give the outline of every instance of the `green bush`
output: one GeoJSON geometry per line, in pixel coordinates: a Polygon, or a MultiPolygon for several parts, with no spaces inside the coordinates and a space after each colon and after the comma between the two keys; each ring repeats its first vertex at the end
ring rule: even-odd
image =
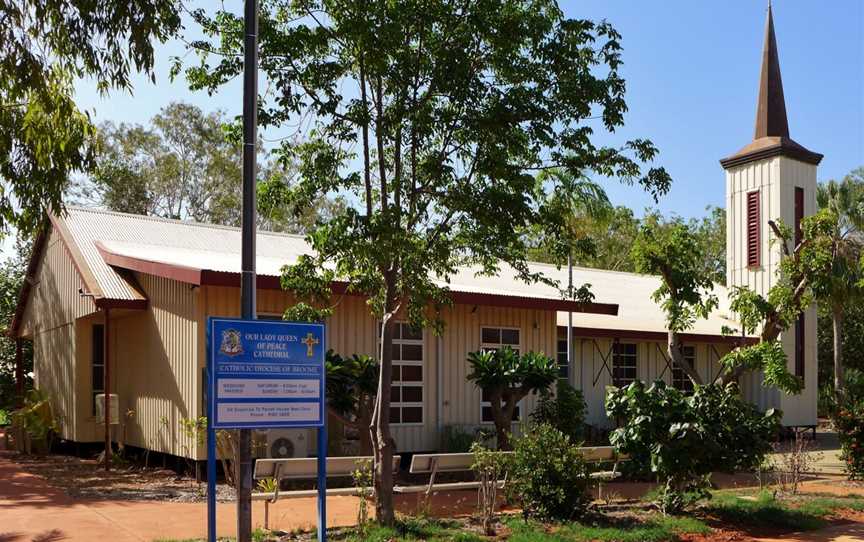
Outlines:
{"type": "Polygon", "coordinates": [[[541,398],[537,407],[531,415],[532,421],[539,424],[545,423],[553,426],[569,437],[572,442],[579,443],[584,442],[586,404],[582,393],[574,388],[564,380],[558,379],[555,395],[545,391],[541,392],[541,398]]]}
{"type": "Polygon", "coordinates": [[[741,397],[736,385],[732,384],[724,388],[716,385],[696,386],[692,395],[687,396],[659,381],[646,388],[642,382],[637,381],[625,388],[611,390],[606,399],[606,409],[610,417],[619,421],[619,427],[612,432],[609,440],[619,451],[630,455],[634,466],[658,476],[662,484],[658,502],[664,513],[678,513],[695,500],[708,496],[708,478],[713,471],[731,472],[754,469],[762,463],[779,428],[780,413],[772,409],[763,414],[741,397]]]}
{"type": "Polygon", "coordinates": [[[0,409],[0,426],[6,426],[10,424],[11,423],[10,421],[9,414],[6,410],[0,409]]]}
{"type": "Polygon", "coordinates": [[[855,480],[864,480],[864,399],[851,397],[851,395],[840,403],[833,416],[833,421],[838,433],[841,446],[841,458],[845,463],[845,469],[850,479],[855,480]]]}
{"type": "Polygon", "coordinates": [[[507,486],[508,496],[521,504],[524,516],[542,519],[568,520],[581,516],[585,511],[590,500],[587,489],[589,485],[588,470],[576,443],[559,430],[547,424],[533,426],[525,435],[516,439],[509,472],[510,480],[507,486]]]}

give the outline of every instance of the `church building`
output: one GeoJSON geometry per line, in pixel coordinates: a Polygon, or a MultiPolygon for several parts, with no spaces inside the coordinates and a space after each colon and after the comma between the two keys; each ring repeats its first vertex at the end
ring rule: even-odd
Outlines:
{"type": "MultiPolygon", "coordinates": [[[[206,321],[211,316],[235,317],[240,315],[240,234],[239,229],[72,207],[63,216],[54,216],[36,242],[11,331],[16,338],[33,342],[36,386],[49,393],[61,422],[61,438],[77,442],[103,442],[104,422],[97,414],[97,397],[107,390],[116,396],[119,412],[114,438],[127,445],[192,459],[204,459],[207,449],[181,429],[181,421],[204,417],[206,321]]],[[[587,422],[598,427],[611,427],[602,406],[607,386],[660,379],[687,392],[692,386],[687,376],[666,357],[665,315],[650,296],[660,283],[658,277],[585,268],[574,268],[574,284],[590,283],[597,302],[584,304],[563,300],[555,287],[520,283],[512,270],[505,267],[497,277],[477,277],[474,269],[461,269],[448,284],[453,304],[443,309],[444,331],[414,330],[404,322],[397,324],[390,419],[399,452],[443,451],[445,434],[491,427],[491,412],[480,391],[468,379],[468,352],[507,345],[523,352],[543,352],[558,359],[561,377],[583,392],[587,403],[587,422]],[[572,313],[572,361],[567,358],[567,322],[572,313]]],[[[797,226],[803,217],[816,212],[817,167],[822,157],[790,139],[772,15],[768,9],[753,141],[720,162],[726,178],[727,246],[727,285],[744,285],[764,295],[776,280],[781,254],[767,223],[776,218],[797,226]]],[[[782,338],[790,369],[805,380],[804,392],[793,397],[762,386],[760,374],[746,375],[741,382],[744,395],[762,408],[780,407],[787,426],[816,426],[817,372],[816,309],[811,307],[782,338]]],[[[280,269],[310,250],[302,236],[261,232],[257,233],[258,318],[278,318],[294,300],[280,288],[280,269]]],[[[729,308],[727,287],[714,287],[721,306],[683,335],[685,358],[707,382],[720,373],[719,359],[733,348],[756,338],[723,336],[723,326],[738,327],[729,308]]],[[[361,297],[343,294],[327,326],[327,347],[343,355],[376,353],[378,324],[361,297]]],[[[304,430],[272,431],[258,437],[268,444],[265,454],[305,456],[314,452],[314,442],[304,430]]],[[[532,269],[567,284],[567,269],[532,263],[532,269]]],[[[334,449],[346,454],[356,452],[351,434],[338,434],[334,449]]],[[[537,399],[529,396],[519,405],[518,418],[527,421],[537,399]]],[[[334,284],[334,292],[344,292],[344,285],[334,284]]]]}

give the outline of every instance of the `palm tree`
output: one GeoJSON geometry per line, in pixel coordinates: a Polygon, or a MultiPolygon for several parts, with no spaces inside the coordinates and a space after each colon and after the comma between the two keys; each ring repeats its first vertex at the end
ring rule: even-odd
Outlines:
{"type": "Polygon", "coordinates": [[[864,168],[858,168],[848,175],[839,183],[832,180],[818,186],[817,201],[820,207],[829,209],[838,217],[837,240],[832,269],[832,278],[830,292],[826,299],[832,320],[833,330],[834,386],[836,396],[842,395],[844,389],[842,336],[844,309],[851,303],[860,302],[864,296],[861,284],[863,278],[859,262],[862,254],[862,236],[864,236],[864,168]]]}

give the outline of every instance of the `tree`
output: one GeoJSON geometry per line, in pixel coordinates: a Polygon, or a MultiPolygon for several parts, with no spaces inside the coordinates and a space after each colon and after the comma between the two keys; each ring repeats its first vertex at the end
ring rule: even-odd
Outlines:
{"type": "MultiPolygon", "coordinates": [[[[663,168],[642,169],[641,163],[654,159],[656,148],[647,140],[633,140],[616,149],[593,144],[592,117],[609,132],[623,124],[625,84],[618,71],[621,61],[620,35],[606,22],[566,19],[554,1],[491,0],[457,4],[439,1],[348,2],[269,0],[260,13],[261,68],[271,90],[262,97],[258,120],[265,126],[299,126],[305,131],[299,143],[285,142],[276,153],[297,163],[299,180],[289,194],[291,207],[299,210],[329,196],[342,195],[352,203],[326,224],[318,224],[307,236],[314,253],[286,269],[286,284],[311,310],[332,302],[331,284],[338,279],[350,292],[367,297],[371,314],[381,322],[379,383],[371,430],[375,455],[376,518],[385,525],[394,523],[391,460],[395,446],[388,421],[394,320],[403,317],[415,326],[442,329],[438,308],[450,302],[446,282],[459,266],[471,267],[479,274],[493,274],[506,263],[525,281],[550,280],[531,271],[526,262],[528,228],[562,229],[567,216],[547,202],[549,193],[567,193],[571,179],[584,179],[589,173],[639,184],[656,196],[667,191],[671,181],[663,168]],[[538,189],[536,172],[559,167],[571,173],[538,189]]],[[[200,63],[185,70],[192,87],[213,92],[241,71],[242,20],[225,10],[209,15],[201,9],[193,13],[209,40],[191,44],[201,55],[200,63]]]]}
{"type": "Polygon", "coordinates": [[[228,140],[223,130],[226,120],[221,112],[206,114],[197,106],[181,103],[173,103],[163,107],[147,126],[105,123],[100,128],[101,148],[93,174],[77,191],[85,198],[116,211],[228,225],[239,225],[241,184],[240,146],[228,140]]]}
{"type": "Polygon", "coordinates": [[[532,393],[546,391],[558,379],[559,371],[556,361],[542,354],[531,352],[521,355],[511,348],[506,347],[498,350],[470,352],[467,359],[472,371],[467,376],[468,380],[474,382],[488,397],[493,420],[496,428],[497,445],[499,450],[511,450],[510,433],[517,405],[523,398],[532,393]]]}
{"type": "Polygon", "coordinates": [[[367,456],[372,453],[372,444],[368,429],[374,408],[379,369],[377,361],[370,357],[356,354],[350,357],[343,357],[328,350],[326,358],[326,378],[327,396],[329,411],[337,416],[344,424],[358,431],[360,444],[360,455],[367,456]]]}
{"type": "Polygon", "coordinates": [[[787,393],[799,393],[803,385],[800,378],[789,372],[785,353],[778,339],[781,333],[788,330],[802,312],[817,299],[826,299],[832,288],[832,269],[837,248],[838,217],[830,210],[824,209],[800,221],[801,241],[794,245],[793,230],[780,221],[769,221],[769,226],[781,248],[781,259],[776,283],[765,297],[745,287],[735,286],[730,293],[732,311],[737,314],[741,329],[726,332],[740,331],[744,335],[758,334],[758,343],[735,349],[721,358],[720,363],[725,367],[720,379],[723,383],[735,382],[745,371],[758,370],[763,372],[763,385],[774,387],[787,393]]]}
{"type": "MultiPolygon", "coordinates": [[[[17,307],[20,292],[24,282],[27,263],[32,249],[31,244],[19,238],[15,248],[15,254],[0,265],[0,329],[9,330],[17,307]]],[[[0,409],[8,409],[15,406],[18,400],[16,376],[16,340],[3,332],[0,336],[0,409]]],[[[25,378],[25,391],[32,386],[33,351],[31,341],[23,341],[22,350],[23,371],[25,378]]]]}
{"type": "Polygon", "coordinates": [[[835,233],[836,238],[830,281],[826,298],[821,300],[832,321],[833,347],[834,386],[835,394],[841,395],[844,389],[843,366],[843,340],[844,315],[846,306],[859,303],[862,299],[862,289],[859,283],[862,279],[860,261],[862,253],[862,243],[861,234],[864,229],[864,168],[859,168],[846,176],[840,183],[832,180],[818,186],[817,199],[820,208],[828,209],[837,217],[838,223],[835,233]]]}
{"type": "MultiPolygon", "coordinates": [[[[231,124],[222,112],[205,113],[197,106],[184,103],[173,103],[164,107],[152,119],[149,126],[105,123],[100,127],[100,148],[92,174],[75,185],[72,196],[80,203],[101,205],[115,211],[225,225],[239,226],[242,185],[240,142],[232,135],[231,124]]],[[[329,220],[345,206],[341,198],[325,198],[306,208],[300,209],[287,205],[297,172],[292,162],[270,160],[268,153],[262,152],[263,166],[259,168],[258,194],[259,227],[269,231],[300,233],[307,231],[317,222],[329,220]]]]}
{"type": "Polygon", "coordinates": [[[92,78],[103,92],[131,89],[131,75],[135,70],[153,77],[154,44],[165,41],[180,29],[179,3],[168,0],[142,0],[94,3],[77,0],[12,0],[0,4],[0,41],[3,45],[0,61],[0,171],[0,234],[6,234],[14,227],[27,234],[39,226],[45,208],[58,214],[62,209],[62,196],[72,173],[88,171],[94,164],[95,131],[88,115],[78,109],[73,99],[72,78],[92,78]]]}
{"type": "Polygon", "coordinates": [[[665,313],[668,332],[667,355],[696,384],[703,384],[700,375],[684,358],[679,334],[691,328],[697,318],[707,318],[718,305],[718,299],[713,293],[713,276],[703,267],[706,257],[703,245],[690,227],[680,220],[667,224],[662,224],[657,215],[646,217],[634,243],[631,254],[636,272],[659,275],[662,284],[652,295],[652,299],[661,306],[665,313]]]}

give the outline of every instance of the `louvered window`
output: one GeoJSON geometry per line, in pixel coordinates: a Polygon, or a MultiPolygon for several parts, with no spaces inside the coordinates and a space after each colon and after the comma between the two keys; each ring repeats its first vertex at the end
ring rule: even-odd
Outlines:
{"type": "Polygon", "coordinates": [[[801,228],[801,223],[804,216],[804,189],[800,187],[795,187],[795,201],[794,205],[795,219],[795,241],[796,247],[803,240],[803,236],[801,228]]]}
{"type": "Polygon", "coordinates": [[[760,265],[760,240],[761,236],[760,231],[760,224],[759,191],[756,191],[747,193],[747,267],[755,267],[760,265]]]}
{"type": "MultiPolygon", "coordinates": [[[[806,325],[805,315],[802,313],[796,322],[794,330],[795,334],[795,375],[803,379],[806,377],[805,333],[806,325]]],[[[800,226],[804,216],[804,189],[800,187],[795,187],[794,195],[795,231],[795,241],[796,247],[803,239],[803,234],[800,226]]]]}

